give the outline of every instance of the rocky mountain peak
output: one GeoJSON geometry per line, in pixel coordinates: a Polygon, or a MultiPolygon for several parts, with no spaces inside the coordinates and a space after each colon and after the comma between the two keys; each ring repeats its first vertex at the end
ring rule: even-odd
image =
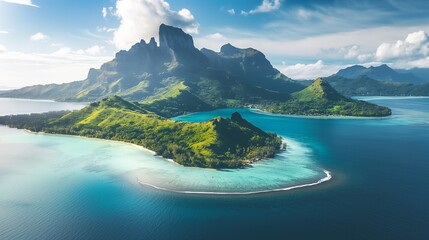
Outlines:
{"type": "Polygon", "coordinates": [[[159,30],[159,35],[160,47],[163,48],[170,48],[174,50],[183,49],[195,49],[195,48],[192,37],[188,34],[185,33],[182,29],[170,26],[163,24],[161,24],[159,30]]]}
{"type": "Polygon", "coordinates": [[[221,53],[228,55],[232,55],[240,53],[240,49],[235,47],[229,43],[224,45],[221,48],[221,53]]]}
{"type": "Polygon", "coordinates": [[[152,47],[152,49],[157,47],[157,44],[154,37],[153,36],[150,40],[149,44],[148,44],[151,49],[152,47]]]}

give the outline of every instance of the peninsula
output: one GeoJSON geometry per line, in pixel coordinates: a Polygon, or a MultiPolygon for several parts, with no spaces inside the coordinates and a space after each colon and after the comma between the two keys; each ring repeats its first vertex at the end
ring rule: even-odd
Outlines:
{"type": "Polygon", "coordinates": [[[113,96],[98,102],[93,103],[79,111],[68,112],[57,112],[38,114],[8,116],[0,117],[0,124],[7,125],[11,127],[27,129],[36,132],[73,135],[122,141],[139,145],[154,151],[162,157],[172,159],[177,163],[187,166],[210,168],[236,168],[245,166],[260,159],[274,157],[275,153],[282,147],[282,139],[274,134],[265,132],[243,119],[239,113],[233,113],[230,119],[218,117],[202,123],[191,123],[179,122],[167,119],[145,109],[139,104],[126,101],[119,97],[113,96]]]}

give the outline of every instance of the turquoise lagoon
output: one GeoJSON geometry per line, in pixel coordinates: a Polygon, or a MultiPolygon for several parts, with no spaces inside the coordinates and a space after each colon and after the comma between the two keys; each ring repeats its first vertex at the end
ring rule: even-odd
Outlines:
{"type": "MultiPolygon", "coordinates": [[[[30,133],[22,130],[10,129],[4,126],[0,126],[0,140],[3,144],[5,150],[0,152],[0,158],[9,159],[0,169],[4,172],[14,172],[12,168],[20,162],[30,162],[35,167],[43,167],[37,171],[30,169],[25,170],[21,169],[19,175],[13,174],[6,175],[7,178],[20,177],[25,174],[27,179],[41,179],[39,174],[51,176],[46,181],[61,181],[64,175],[72,174],[81,178],[94,175],[107,177],[114,175],[128,181],[163,190],[186,193],[215,194],[246,194],[273,191],[287,190],[323,182],[330,179],[330,173],[316,163],[311,146],[303,144],[294,139],[283,136],[288,145],[287,150],[280,153],[273,159],[261,160],[248,167],[240,169],[226,169],[220,170],[185,167],[177,164],[170,160],[155,156],[152,152],[131,144],[70,136],[64,136],[30,133]],[[21,151],[21,149],[28,149],[28,151],[21,151]],[[46,174],[50,172],[55,172],[55,174],[46,174]]],[[[208,120],[218,115],[229,115],[234,111],[238,111],[250,119],[258,116],[245,109],[227,109],[185,116],[175,120],[190,121],[208,120]]],[[[60,103],[50,102],[56,107],[60,104],[70,104],[63,107],[67,108],[83,106],[69,103],[60,103]]],[[[31,101],[29,105],[49,102],[31,101]]],[[[24,100],[16,100],[20,104],[24,100]]],[[[24,185],[19,189],[25,189],[24,185]]]]}
{"type": "MultiPolygon", "coordinates": [[[[67,136],[36,134],[0,126],[0,239],[228,239],[232,238],[259,239],[424,239],[428,236],[429,212],[429,98],[395,98],[369,97],[363,99],[391,107],[394,114],[386,118],[308,118],[266,114],[253,109],[225,109],[182,116],[175,119],[182,121],[203,121],[219,115],[227,117],[234,111],[238,111],[247,119],[264,130],[274,132],[284,137],[289,146],[288,150],[279,154],[276,158],[261,161],[248,168],[233,170],[213,170],[183,167],[136,146],[116,142],[67,136]],[[196,194],[209,192],[224,193],[246,193],[308,185],[312,186],[285,191],[238,195],[196,194]],[[317,185],[311,185],[327,177],[325,170],[331,171],[332,179],[317,185]]],[[[19,113],[81,108],[86,104],[0,99],[0,114],[19,113]]]]}

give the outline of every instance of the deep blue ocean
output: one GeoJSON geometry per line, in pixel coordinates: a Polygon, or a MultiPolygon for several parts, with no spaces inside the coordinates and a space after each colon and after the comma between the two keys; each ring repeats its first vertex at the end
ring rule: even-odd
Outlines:
{"type": "MultiPolygon", "coordinates": [[[[321,169],[328,169],[332,174],[332,179],[319,185],[286,191],[245,195],[209,195],[174,193],[139,184],[134,179],[136,171],[143,175],[156,165],[156,159],[139,149],[119,143],[66,137],[33,134],[23,131],[0,126],[0,239],[348,239],[429,239],[429,98],[397,98],[367,97],[368,101],[393,108],[393,116],[385,118],[354,119],[350,118],[307,118],[265,114],[251,109],[225,109],[183,116],[176,119],[183,121],[202,121],[218,115],[229,116],[234,111],[239,111],[243,117],[266,131],[274,132],[298,142],[303,149],[311,149],[311,161],[301,165],[305,174],[311,163],[321,169]],[[148,161],[144,168],[139,165],[142,161],[148,161]],[[150,160],[140,159],[143,155],[150,160]]],[[[52,103],[40,106],[40,102],[26,101],[23,111],[45,111],[53,109],[77,109],[83,106],[78,104],[52,103]]],[[[14,104],[23,104],[11,99],[0,101],[0,115],[14,113],[14,104]]],[[[152,171],[149,177],[168,175],[159,178],[171,181],[171,186],[175,186],[175,178],[171,171],[165,172],[161,168],[152,171]]],[[[237,179],[246,187],[247,178],[237,179]]],[[[290,156],[283,161],[295,161],[290,156]]],[[[268,181],[275,181],[267,176],[268,181]]]]}

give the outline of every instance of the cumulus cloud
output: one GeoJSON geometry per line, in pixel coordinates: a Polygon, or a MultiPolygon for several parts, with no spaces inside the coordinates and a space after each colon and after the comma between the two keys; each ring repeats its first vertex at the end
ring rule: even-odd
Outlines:
{"type": "Polygon", "coordinates": [[[281,5],[281,0],[263,0],[263,2],[258,6],[256,8],[249,11],[241,11],[241,14],[244,15],[250,14],[265,13],[274,11],[279,9],[281,5]]]}
{"type": "Polygon", "coordinates": [[[287,65],[279,66],[278,65],[278,69],[284,74],[289,77],[293,79],[314,79],[318,77],[324,77],[332,75],[345,66],[335,65],[326,65],[322,60],[318,60],[316,63],[304,64],[300,63],[293,65],[285,66],[287,65]]]}
{"type": "Polygon", "coordinates": [[[8,31],[4,31],[0,30],[0,34],[8,34],[9,32],[8,31]]]}
{"type": "Polygon", "coordinates": [[[127,49],[135,43],[143,39],[148,40],[152,37],[157,37],[159,25],[163,23],[179,27],[188,33],[198,33],[198,29],[199,25],[196,21],[190,10],[184,8],[178,11],[171,10],[169,3],[164,0],[118,0],[116,3],[116,8],[115,15],[120,19],[120,25],[115,31],[113,41],[116,47],[120,49],[127,49]]]}
{"type": "Polygon", "coordinates": [[[235,15],[235,9],[228,9],[227,12],[231,15],[235,15]]]}
{"type": "Polygon", "coordinates": [[[40,32],[39,32],[35,34],[30,37],[30,40],[35,41],[47,40],[49,37],[46,35],[40,32]]]}
{"type": "Polygon", "coordinates": [[[0,1],[11,3],[25,5],[34,7],[38,7],[38,6],[33,4],[32,1],[33,0],[2,0],[0,1]]]}
{"type": "Polygon", "coordinates": [[[388,60],[402,58],[407,58],[411,60],[415,60],[420,58],[424,58],[429,56],[429,37],[427,33],[423,31],[419,31],[408,34],[405,40],[397,40],[396,43],[383,43],[377,48],[375,56],[379,60],[388,60]]]}

